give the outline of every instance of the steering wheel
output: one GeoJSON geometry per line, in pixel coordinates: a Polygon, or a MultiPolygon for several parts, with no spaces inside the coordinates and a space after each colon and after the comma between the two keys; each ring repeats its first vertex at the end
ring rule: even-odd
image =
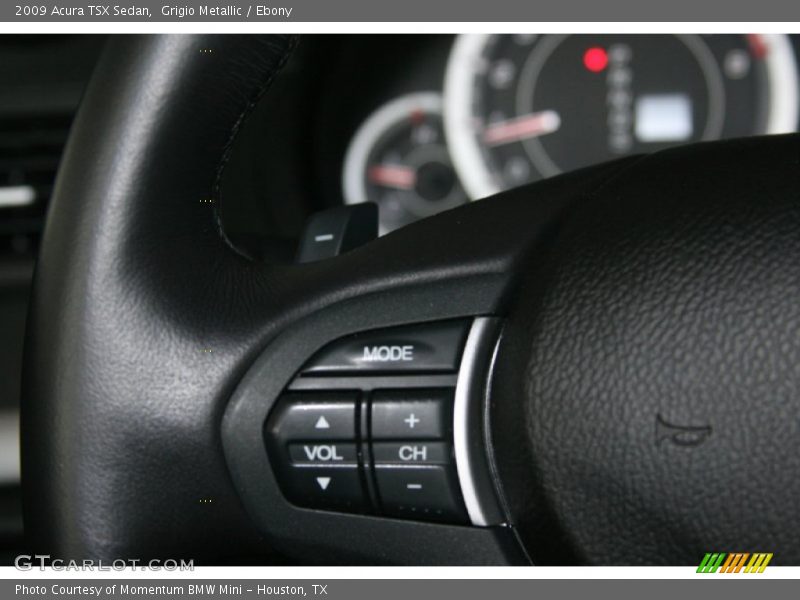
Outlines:
{"type": "Polygon", "coordinates": [[[800,138],[794,135],[705,143],[596,166],[511,191],[423,220],[339,256],[305,264],[253,262],[228,244],[217,217],[221,178],[236,133],[290,55],[296,39],[285,36],[177,36],[115,37],[97,68],[76,118],[57,181],[35,278],[27,336],[23,408],[23,473],[26,525],[33,551],[63,558],[183,557],[210,564],[291,560],[324,563],[465,564],[697,564],[707,551],[771,552],[777,565],[800,563],[800,477],[800,138]],[[265,437],[265,424],[307,360],[327,345],[360,332],[477,319],[494,332],[463,350],[473,369],[470,426],[457,434],[471,471],[458,464],[469,519],[444,523],[382,512],[307,508],[286,499],[265,437]]]}

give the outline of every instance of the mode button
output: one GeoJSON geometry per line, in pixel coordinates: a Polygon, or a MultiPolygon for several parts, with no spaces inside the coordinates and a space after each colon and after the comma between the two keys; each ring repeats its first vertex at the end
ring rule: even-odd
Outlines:
{"type": "Polygon", "coordinates": [[[437,322],[437,323],[406,326],[361,333],[335,342],[322,349],[303,369],[303,375],[322,375],[370,372],[456,372],[467,333],[468,323],[462,320],[437,322]]]}

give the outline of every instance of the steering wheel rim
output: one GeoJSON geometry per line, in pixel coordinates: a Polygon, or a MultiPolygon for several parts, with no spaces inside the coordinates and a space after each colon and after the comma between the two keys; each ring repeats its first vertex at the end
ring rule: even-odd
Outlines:
{"type": "MultiPolygon", "coordinates": [[[[23,458],[26,525],[32,540],[57,556],[189,555],[217,544],[216,557],[264,550],[230,485],[217,485],[228,478],[215,432],[203,425],[204,437],[173,453],[192,456],[192,464],[208,476],[171,495],[172,510],[158,515],[140,503],[149,492],[135,490],[173,461],[147,453],[149,442],[135,433],[143,427],[161,428],[166,420],[182,429],[218,419],[219,406],[201,401],[203,388],[222,371],[234,371],[255,337],[268,338],[270,331],[247,332],[247,322],[258,321],[252,313],[275,310],[276,302],[258,291],[259,269],[234,254],[222,236],[213,206],[200,201],[218,197],[219,175],[238,127],[289,56],[296,38],[283,36],[125,36],[111,39],[87,90],[64,155],[37,268],[28,333],[23,414],[23,458]],[[137,394],[130,361],[138,361],[140,371],[161,372],[161,381],[174,381],[150,393],[175,407],[150,420],[146,414],[147,392],[137,394]],[[259,303],[234,316],[222,290],[207,278],[217,268],[236,275],[228,283],[259,303]],[[172,367],[150,363],[145,356],[122,358],[125,349],[161,346],[171,347],[172,367]],[[80,377],[106,363],[105,359],[122,361],[113,381],[80,377]],[[216,509],[201,528],[187,526],[204,510],[200,500],[212,495],[216,509]],[[158,549],[145,530],[181,531],[181,539],[162,537],[158,549]],[[206,365],[180,383],[182,365],[200,361],[206,365]],[[223,345],[218,326],[234,332],[239,341],[223,345]],[[208,266],[189,273],[181,266],[189,263],[208,266]],[[171,321],[167,331],[157,323],[161,317],[171,321]],[[149,281],[126,279],[136,271],[149,281]],[[119,427],[128,419],[132,427],[119,427]]],[[[161,473],[166,482],[187,468],[177,463],[173,474],[161,473]]],[[[216,380],[217,394],[232,383],[216,380]]],[[[141,377],[142,387],[156,383],[156,378],[141,377]]]]}

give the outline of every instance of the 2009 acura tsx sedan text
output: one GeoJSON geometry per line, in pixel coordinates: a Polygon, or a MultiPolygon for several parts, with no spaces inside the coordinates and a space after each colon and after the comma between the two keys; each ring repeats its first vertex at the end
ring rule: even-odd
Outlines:
{"type": "Polygon", "coordinates": [[[800,565],[800,163],[798,57],[800,38],[783,35],[474,35],[364,36],[217,35],[8,37],[0,41],[5,86],[0,95],[0,224],[7,365],[22,365],[3,390],[3,448],[16,449],[15,416],[21,409],[21,482],[13,460],[2,469],[9,524],[21,491],[24,523],[3,531],[4,556],[46,554],[55,559],[192,559],[198,564],[484,564],[697,565],[706,552],[770,552],[772,564],[800,565]]]}

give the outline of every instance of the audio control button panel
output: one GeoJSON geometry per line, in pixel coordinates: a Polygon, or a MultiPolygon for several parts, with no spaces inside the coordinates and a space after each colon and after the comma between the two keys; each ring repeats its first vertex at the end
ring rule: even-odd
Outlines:
{"type": "Polygon", "coordinates": [[[454,523],[469,523],[459,480],[454,441],[455,395],[460,363],[470,324],[469,320],[454,320],[367,332],[332,342],[313,357],[271,409],[264,427],[266,449],[282,493],[293,505],[306,508],[454,523]]]}
{"type": "Polygon", "coordinates": [[[310,508],[462,523],[467,520],[458,482],[452,436],[453,389],[428,389],[331,392],[289,392],[280,398],[265,427],[267,450],[284,495],[295,505],[310,508]]]}

